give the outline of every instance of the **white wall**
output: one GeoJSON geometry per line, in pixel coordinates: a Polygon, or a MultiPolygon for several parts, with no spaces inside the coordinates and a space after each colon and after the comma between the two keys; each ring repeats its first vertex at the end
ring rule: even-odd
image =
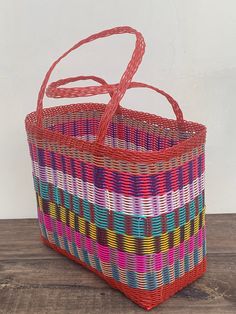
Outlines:
{"type": "MultiPolygon", "coordinates": [[[[0,85],[1,105],[0,142],[1,146],[0,218],[36,217],[36,207],[31,176],[31,163],[29,158],[24,127],[24,116],[35,109],[38,89],[45,73],[52,62],[57,57],[80,39],[98,31],[115,26],[129,25],[141,31],[146,39],[147,48],[143,63],[135,79],[153,84],[166,90],[178,100],[184,112],[186,119],[197,121],[206,124],[208,128],[207,153],[207,187],[206,192],[208,213],[236,212],[234,197],[236,185],[235,139],[236,97],[236,1],[232,0],[164,0],[102,0],[98,1],[84,0],[12,0],[6,1],[0,0],[0,85]]],[[[52,79],[83,74],[97,74],[112,82],[116,82],[124,69],[134,44],[134,38],[128,35],[108,38],[95,42],[75,53],[58,67],[52,79]]],[[[169,105],[159,96],[150,91],[134,90],[125,97],[123,104],[128,107],[173,117],[169,105]]],[[[46,107],[56,102],[46,101],[46,107]]],[[[107,101],[108,97],[95,97],[107,101]]]]}

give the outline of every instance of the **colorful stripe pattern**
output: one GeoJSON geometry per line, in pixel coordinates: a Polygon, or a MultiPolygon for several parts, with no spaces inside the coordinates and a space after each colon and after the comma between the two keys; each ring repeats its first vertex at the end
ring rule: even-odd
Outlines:
{"type": "Polygon", "coordinates": [[[90,269],[141,306],[148,309],[158,304],[203,274],[206,267],[206,239],[204,190],[205,158],[204,152],[205,136],[200,136],[196,141],[196,133],[204,131],[204,127],[186,122],[184,128],[179,131],[177,127],[173,127],[173,121],[169,124],[158,117],[158,124],[141,122],[131,117],[132,111],[127,115],[120,114],[114,117],[105,139],[106,147],[103,154],[84,148],[83,141],[92,143],[96,135],[102,110],[94,111],[93,105],[85,107],[79,106],[73,113],[62,108],[58,114],[45,115],[43,122],[46,133],[40,133],[35,127],[35,113],[31,114],[25,119],[33,170],[33,177],[37,200],[39,223],[43,241],[56,250],[90,269]],[[120,158],[119,148],[134,152],[137,157],[135,162],[120,158]],[[167,157],[154,161],[150,154],[166,151],[167,157]],[[69,138],[81,140],[80,149],[71,144],[69,138]],[[145,160],[143,152],[150,155],[150,159],[145,160]],[[65,141],[57,140],[61,136],[66,136],[65,141]],[[109,148],[114,149],[111,157],[109,148]],[[182,148],[186,141],[186,149],[182,148]],[[196,143],[191,143],[192,137],[196,143]]]}

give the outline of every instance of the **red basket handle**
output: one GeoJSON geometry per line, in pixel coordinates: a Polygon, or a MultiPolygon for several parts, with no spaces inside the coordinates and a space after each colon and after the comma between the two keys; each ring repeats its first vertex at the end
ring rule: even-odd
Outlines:
{"type": "Polygon", "coordinates": [[[82,75],[80,76],[67,78],[58,80],[59,81],[51,82],[46,89],[46,93],[47,97],[52,98],[70,98],[83,97],[87,97],[95,95],[109,93],[112,98],[112,96],[113,92],[109,91],[108,92],[109,85],[103,78],[96,76],[92,75],[86,76],[82,75]],[[82,81],[85,80],[92,80],[99,83],[103,86],[107,86],[106,91],[102,93],[95,89],[99,86],[74,87],[66,88],[59,88],[59,86],[62,86],[73,82],[82,81]]]}
{"type": "MultiPolygon", "coordinates": [[[[51,98],[71,98],[92,96],[100,94],[104,94],[109,93],[112,98],[113,93],[118,89],[119,84],[109,84],[101,78],[96,76],[81,76],[77,77],[73,77],[59,80],[50,84],[49,85],[46,91],[46,95],[51,98]],[[80,80],[84,80],[85,79],[90,79],[99,82],[102,86],[97,86],[77,87],[63,88],[59,87],[67,84],[73,82],[80,80]]],[[[133,88],[148,88],[153,90],[163,95],[168,101],[171,105],[176,117],[177,121],[181,124],[183,121],[183,114],[176,100],[166,92],[162,90],[147,84],[138,82],[130,82],[128,89],[133,88]]]]}
{"type": "Polygon", "coordinates": [[[134,51],[126,69],[121,78],[119,84],[117,88],[114,92],[101,118],[100,124],[97,137],[96,142],[102,144],[104,141],[105,136],[111,119],[119,105],[120,100],[121,100],[125,93],[129,84],[137,70],[142,60],[143,55],[145,50],[145,43],[143,37],[141,33],[132,28],[127,26],[123,26],[110,29],[94,34],[80,41],[67,51],[53,63],[46,74],[42,84],[38,95],[37,108],[36,110],[37,124],[40,128],[42,126],[43,104],[43,99],[48,82],[51,74],[56,65],[71,52],[76,49],[85,44],[95,40],[99,38],[102,38],[117,34],[134,34],[136,37],[136,42],[134,51]]]}

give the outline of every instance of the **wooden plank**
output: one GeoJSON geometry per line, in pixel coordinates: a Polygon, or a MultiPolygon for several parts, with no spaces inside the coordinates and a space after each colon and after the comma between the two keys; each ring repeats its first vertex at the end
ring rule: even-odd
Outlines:
{"type": "Polygon", "coordinates": [[[213,214],[209,215],[206,215],[207,233],[207,242],[208,252],[211,253],[215,252],[222,253],[236,253],[236,214],[213,214]]]}
{"type": "Polygon", "coordinates": [[[9,259],[18,259],[22,258],[25,259],[29,258],[31,259],[35,258],[36,259],[40,258],[42,259],[46,258],[61,259],[61,256],[55,252],[51,250],[46,250],[40,239],[40,233],[38,223],[36,219],[14,219],[10,220],[0,220],[0,260],[9,259]]]}
{"type": "MultiPolygon", "coordinates": [[[[11,260],[7,262],[0,261],[0,295],[1,313],[101,313],[105,314],[116,313],[143,313],[144,311],[130,301],[119,292],[112,289],[104,282],[95,275],[82,267],[64,258],[60,260],[45,259],[41,260],[29,259],[11,260]]],[[[236,254],[218,254],[212,253],[208,255],[208,271],[203,277],[152,311],[154,313],[177,314],[188,313],[236,313],[236,254]]]]}

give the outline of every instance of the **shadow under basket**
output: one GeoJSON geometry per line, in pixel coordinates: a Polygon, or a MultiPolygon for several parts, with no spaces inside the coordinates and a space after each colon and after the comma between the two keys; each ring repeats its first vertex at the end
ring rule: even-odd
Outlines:
{"type": "Polygon", "coordinates": [[[74,46],[69,52],[86,42],[114,34],[133,33],[137,38],[135,52],[131,60],[132,66],[127,69],[119,84],[108,84],[100,78],[94,76],[65,79],[49,84],[47,96],[55,98],[85,96],[108,92],[112,97],[108,105],[93,103],[82,103],[43,109],[42,101],[50,74],[60,58],[51,67],[40,90],[37,109],[26,117],[26,128],[33,170],[33,178],[37,199],[38,217],[42,241],[51,248],[92,271],[107,282],[111,287],[117,289],[138,305],[148,310],[156,306],[201,276],[206,271],[206,237],[204,184],[206,127],[200,124],[184,120],[182,112],[174,99],[163,91],[149,85],[130,81],[140,62],[144,51],[141,34],[129,27],[119,27],[93,35],[74,46]],[[168,119],[154,115],[122,108],[120,101],[127,88],[147,87],[165,96],[170,103],[176,115],[176,120],[168,119]],[[82,88],[59,88],[65,83],[88,78],[95,80],[102,85],[82,88]]]}

